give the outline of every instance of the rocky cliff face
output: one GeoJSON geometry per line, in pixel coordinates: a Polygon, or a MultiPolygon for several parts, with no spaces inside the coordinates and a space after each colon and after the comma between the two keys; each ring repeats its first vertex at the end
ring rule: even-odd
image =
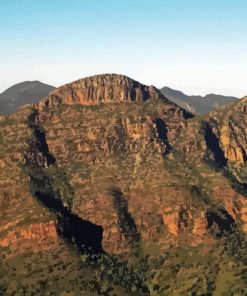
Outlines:
{"type": "MultiPolygon", "coordinates": [[[[207,273],[203,262],[196,262],[193,270],[201,268],[201,276],[197,281],[210,282],[203,289],[201,284],[196,285],[193,291],[204,294],[213,289],[211,282],[216,283],[221,262],[213,262],[218,250],[224,254],[222,261],[236,260],[237,269],[244,261],[243,254],[238,254],[239,259],[232,259],[232,243],[245,241],[243,237],[246,230],[246,211],[244,179],[246,175],[244,169],[245,156],[239,154],[234,158],[229,152],[230,146],[243,152],[246,147],[246,99],[237,103],[231,108],[198,119],[168,100],[153,87],[147,87],[125,76],[109,74],[85,78],[59,88],[34,106],[28,106],[13,115],[1,118],[0,157],[0,208],[3,213],[0,226],[0,243],[4,264],[13,266],[13,258],[32,252],[29,260],[37,261],[37,251],[42,259],[49,255],[50,261],[43,266],[42,260],[34,265],[34,269],[54,268],[52,262],[63,265],[71,290],[88,293],[99,288],[104,284],[118,295],[136,295],[134,291],[139,291],[140,295],[150,295],[150,291],[157,288],[158,294],[178,295],[176,285],[169,274],[170,286],[164,286],[165,278],[164,270],[173,270],[183,285],[189,279],[183,276],[183,266],[189,270],[191,254],[200,250],[202,256],[207,256],[208,264],[217,264],[218,273],[211,275],[207,273]],[[73,267],[81,262],[77,252],[103,257],[101,261],[90,261],[95,269],[95,277],[90,278],[85,284],[80,277],[83,272],[89,274],[87,265],[73,273],[73,267]],[[180,250],[179,255],[187,251],[189,255],[178,264],[170,267],[165,254],[169,253],[170,258],[178,258],[171,250],[180,250]],[[106,266],[112,266],[114,275],[104,272],[106,266]],[[35,245],[37,241],[43,245],[39,248],[35,245]],[[16,249],[17,244],[22,252],[16,249]]],[[[44,291],[53,292],[52,287],[43,287],[38,277],[37,282],[44,291]]],[[[63,270],[57,270],[50,280],[57,276],[64,278],[63,270]]],[[[5,274],[3,286],[10,291],[5,274]]],[[[29,268],[22,262],[23,271],[29,268]]],[[[22,279],[22,289],[26,285],[22,279]]],[[[59,290],[62,285],[59,279],[59,290]]]]}
{"type": "Polygon", "coordinates": [[[228,160],[230,162],[234,163],[245,164],[247,160],[247,136],[246,132],[247,118],[247,98],[245,97],[239,101],[217,112],[214,112],[209,115],[209,120],[214,128],[215,132],[218,137],[225,156],[228,160]]]}
{"type": "Polygon", "coordinates": [[[41,103],[38,104],[39,108],[43,106],[52,106],[62,104],[66,104],[70,105],[74,104],[91,105],[95,105],[101,103],[122,102],[120,101],[135,102],[143,102],[151,99],[155,102],[161,100],[168,101],[160,92],[158,92],[154,86],[145,86],[136,81],[135,81],[128,77],[122,75],[110,74],[106,74],[104,75],[99,75],[82,79],[61,87],[54,91],[49,97],[44,99],[41,103]]]}
{"type": "Polygon", "coordinates": [[[181,142],[183,146],[183,150],[188,152],[191,151],[204,151],[208,148],[219,157],[224,158],[223,162],[227,162],[231,165],[238,165],[240,166],[245,164],[247,160],[247,154],[246,149],[247,145],[246,126],[246,108],[247,104],[246,97],[236,102],[217,111],[211,112],[201,120],[192,121],[188,126],[188,130],[184,130],[183,140],[187,139],[181,142]]]}

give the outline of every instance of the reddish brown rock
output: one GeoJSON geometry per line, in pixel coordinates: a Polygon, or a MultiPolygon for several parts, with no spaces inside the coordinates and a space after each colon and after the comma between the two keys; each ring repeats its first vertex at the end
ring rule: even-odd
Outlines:
{"type": "Polygon", "coordinates": [[[70,105],[74,104],[91,105],[96,105],[102,103],[108,103],[125,101],[128,102],[138,102],[140,103],[150,99],[156,102],[160,100],[168,100],[159,92],[158,92],[154,86],[147,87],[123,75],[111,74],[106,74],[104,75],[97,75],[79,80],[61,87],[54,91],[37,105],[39,109],[51,106],[56,106],[62,104],[66,104],[70,105]]]}
{"type": "Polygon", "coordinates": [[[11,231],[5,238],[0,241],[0,246],[6,247],[7,246],[18,243],[18,241],[25,240],[33,240],[36,244],[39,241],[45,240],[50,237],[52,238],[56,238],[57,236],[55,223],[53,221],[49,221],[51,222],[36,224],[32,224],[22,228],[18,228],[14,231],[11,231]]]}
{"type": "Polygon", "coordinates": [[[206,217],[206,213],[205,212],[201,212],[201,216],[196,217],[192,220],[194,220],[194,224],[192,232],[196,235],[201,236],[205,235],[208,229],[208,222],[206,217]]]}

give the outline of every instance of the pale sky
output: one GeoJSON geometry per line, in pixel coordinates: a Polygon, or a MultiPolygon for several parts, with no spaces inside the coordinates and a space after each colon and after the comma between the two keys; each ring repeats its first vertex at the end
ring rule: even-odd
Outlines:
{"type": "Polygon", "coordinates": [[[216,93],[241,97],[247,94],[247,85],[246,81],[247,73],[247,1],[241,0],[210,0],[206,1],[196,0],[55,0],[0,0],[0,92],[12,85],[19,82],[29,80],[38,80],[56,86],[87,76],[104,73],[114,73],[125,74],[147,85],[153,84],[158,87],[168,86],[182,91],[188,94],[199,94],[216,93]]]}

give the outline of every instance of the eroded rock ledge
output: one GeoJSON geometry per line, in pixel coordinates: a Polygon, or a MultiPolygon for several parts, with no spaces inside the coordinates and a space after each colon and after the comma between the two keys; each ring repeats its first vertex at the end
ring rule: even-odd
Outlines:
{"type": "Polygon", "coordinates": [[[98,75],[81,79],[70,84],[64,85],[53,92],[47,97],[37,104],[38,108],[42,109],[49,106],[55,106],[61,104],[66,104],[71,105],[75,104],[90,105],[96,105],[102,102],[106,103],[123,101],[132,102],[143,102],[149,100],[157,101],[161,100],[168,101],[154,86],[146,86],[130,78],[123,75],[111,74],[106,74],[102,75],[98,75]]]}

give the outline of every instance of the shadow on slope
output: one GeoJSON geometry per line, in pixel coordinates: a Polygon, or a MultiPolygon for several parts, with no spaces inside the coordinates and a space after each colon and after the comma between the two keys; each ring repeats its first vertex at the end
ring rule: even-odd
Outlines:
{"type": "Polygon", "coordinates": [[[220,146],[218,138],[216,136],[213,132],[209,124],[204,122],[204,127],[203,125],[204,133],[204,138],[207,146],[209,150],[213,153],[215,162],[218,167],[221,168],[226,166],[227,164],[227,160],[224,155],[224,153],[220,146]]]}
{"type": "Polygon", "coordinates": [[[213,153],[214,157],[214,163],[209,160],[211,159],[206,159],[206,161],[209,165],[214,167],[217,170],[221,170],[225,178],[226,178],[231,182],[231,186],[233,190],[234,190],[238,193],[243,195],[247,198],[247,184],[245,183],[241,183],[231,171],[227,165],[228,161],[224,154],[224,151],[221,149],[219,140],[215,134],[213,132],[208,122],[203,122],[202,128],[204,131],[204,138],[207,146],[209,150],[213,153]]]}
{"type": "Polygon", "coordinates": [[[88,221],[84,220],[71,212],[70,210],[72,206],[74,198],[74,192],[70,185],[66,179],[66,174],[60,170],[56,165],[56,160],[49,151],[44,130],[38,123],[38,111],[34,110],[28,119],[29,128],[32,128],[33,134],[30,140],[29,149],[25,157],[25,161],[27,172],[30,178],[30,186],[32,194],[44,205],[50,210],[57,214],[57,223],[58,221],[57,231],[60,236],[76,245],[81,252],[101,254],[102,250],[103,228],[88,221]],[[60,178],[63,177],[62,180],[63,192],[61,192],[61,188],[55,186],[55,178],[60,178]]]}
{"type": "Polygon", "coordinates": [[[168,140],[168,130],[167,126],[163,120],[159,118],[156,118],[152,121],[155,123],[158,135],[160,139],[165,147],[165,152],[164,150],[163,155],[165,155],[170,152],[171,148],[172,149],[170,144],[168,140]]]}
{"type": "MultiPolygon", "coordinates": [[[[102,248],[103,228],[79,217],[71,212],[74,196],[73,189],[67,181],[66,174],[57,166],[55,157],[49,152],[49,148],[46,141],[45,131],[38,121],[38,111],[35,109],[28,119],[29,127],[33,132],[30,141],[29,148],[25,156],[26,171],[30,178],[30,189],[33,196],[46,207],[51,211],[56,214],[58,224],[57,231],[60,237],[76,246],[80,252],[81,257],[86,256],[86,262],[82,263],[92,275],[92,280],[88,285],[93,285],[92,292],[98,292],[99,295],[108,295],[112,290],[110,285],[116,285],[120,286],[126,291],[127,295],[136,295],[134,291],[138,291],[138,295],[150,295],[146,282],[147,271],[148,267],[145,259],[136,251],[131,255],[136,257],[138,262],[135,266],[129,265],[124,259],[119,256],[106,254],[102,248]],[[109,287],[106,292],[101,285],[101,281],[109,283],[109,287]],[[95,273],[100,282],[94,282],[95,273]],[[63,182],[55,182],[58,179],[63,182]],[[54,184],[60,183],[58,187],[54,184]]],[[[128,210],[128,204],[120,190],[113,190],[114,204],[119,217],[119,226],[126,238],[130,238],[132,243],[138,243],[140,239],[140,235],[137,230],[135,223],[128,210]]]]}
{"type": "Polygon", "coordinates": [[[110,190],[112,192],[110,192],[113,198],[113,204],[116,211],[117,212],[119,227],[124,236],[130,243],[135,245],[136,244],[140,241],[140,235],[137,229],[137,227],[133,218],[129,212],[128,207],[128,202],[124,196],[120,189],[115,187],[110,190]]]}

